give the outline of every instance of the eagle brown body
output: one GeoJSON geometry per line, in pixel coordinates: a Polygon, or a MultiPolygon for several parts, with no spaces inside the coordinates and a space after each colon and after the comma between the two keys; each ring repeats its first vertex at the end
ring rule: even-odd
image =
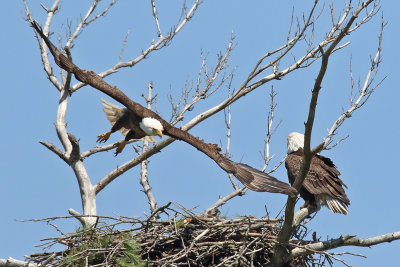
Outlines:
{"type": "MultiPolygon", "coordinates": [[[[308,173],[299,192],[302,198],[311,205],[319,206],[322,205],[326,205],[329,209],[335,213],[348,214],[347,207],[351,204],[344,190],[347,187],[339,177],[340,173],[332,161],[328,158],[316,154],[312,159],[308,173]]],[[[286,167],[290,184],[293,184],[301,169],[301,165],[304,153],[302,147],[293,152],[289,150],[285,162],[285,167],[286,167]]]]}
{"type": "MultiPolygon", "coordinates": [[[[122,108],[112,104],[102,99],[103,109],[105,113],[107,118],[110,122],[112,126],[111,132],[115,132],[119,130],[126,138],[133,139],[141,139],[145,137],[146,133],[140,128],[139,124],[142,120],[142,118],[138,116],[133,112],[125,108],[122,108]]],[[[151,141],[155,141],[154,137],[150,136],[148,137],[153,140],[151,141]]]]}
{"type": "MultiPolygon", "coordinates": [[[[103,99],[102,102],[103,106],[103,110],[105,113],[107,118],[110,122],[112,126],[111,131],[98,135],[98,142],[106,142],[112,133],[119,131],[126,137],[118,146],[115,155],[119,154],[123,149],[129,140],[146,140],[150,142],[154,142],[156,141],[153,135],[150,135],[142,129],[144,119],[128,109],[119,107],[108,102],[103,99]]],[[[151,118],[151,114],[147,114],[144,120],[153,120],[152,122],[156,121],[157,125],[153,126],[155,127],[159,126],[160,131],[151,132],[151,134],[162,136],[162,127],[161,123],[157,122],[158,120],[151,118]]]]}

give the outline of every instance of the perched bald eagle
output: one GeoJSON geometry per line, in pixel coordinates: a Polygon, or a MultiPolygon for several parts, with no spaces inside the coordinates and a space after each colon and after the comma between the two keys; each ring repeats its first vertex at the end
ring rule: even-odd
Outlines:
{"type": "MultiPolygon", "coordinates": [[[[312,159],[308,173],[300,190],[300,196],[306,201],[305,206],[312,205],[319,208],[322,205],[327,206],[333,213],[348,214],[347,206],[350,205],[350,201],[346,195],[343,187],[348,188],[339,177],[340,173],[330,159],[316,154],[312,159]]],[[[285,166],[287,170],[289,181],[292,185],[300,171],[302,159],[304,154],[303,150],[304,144],[304,135],[296,132],[288,134],[287,141],[287,156],[285,162],[285,166]]]]}
{"type": "Polygon", "coordinates": [[[107,118],[110,122],[112,126],[111,130],[98,136],[97,142],[106,142],[109,138],[111,134],[119,130],[126,138],[121,142],[119,144],[116,150],[115,155],[121,153],[125,146],[128,141],[133,139],[142,140],[146,140],[150,142],[156,142],[154,136],[162,137],[163,127],[159,120],[151,117],[151,115],[142,118],[138,116],[134,113],[130,111],[126,108],[122,108],[112,104],[102,99],[103,109],[105,113],[107,118]]]}

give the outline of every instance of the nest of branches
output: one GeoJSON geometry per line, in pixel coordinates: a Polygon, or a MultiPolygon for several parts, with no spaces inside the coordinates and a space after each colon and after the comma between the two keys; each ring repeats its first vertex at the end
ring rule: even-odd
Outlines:
{"type": "MultiPolygon", "coordinates": [[[[56,244],[63,244],[67,248],[57,252],[48,252],[32,254],[28,260],[42,266],[181,266],[262,266],[269,262],[283,219],[244,217],[233,219],[226,219],[218,217],[202,216],[174,211],[175,215],[163,220],[151,216],[145,220],[123,217],[116,218],[106,217],[101,217],[97,229],[81,230],[58,237],[43,239],[42,247],[48,250],[56,244]],[[118,229],[122,224],[134,226],[124,230],[118,229]]],[[[308,257],[300,257],[291,261],[288,266],[307,266],[309,261],[308,257]]],[[[297,242],[293,241],[289,246],[296,246],[297,242]]],[[[298,232],[305,232],[304,228],[298,232]]]]}

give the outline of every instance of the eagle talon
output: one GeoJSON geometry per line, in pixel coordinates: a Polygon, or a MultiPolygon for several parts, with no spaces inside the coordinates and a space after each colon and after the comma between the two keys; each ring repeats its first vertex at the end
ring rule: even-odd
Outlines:
{"type": "Polygon", "coordinates": [[[301,206],[300,205],[300,210],[304,208],[308,208],[310,210],[317,210],[317,207],[316,203],[308,201],[304,201],[306,202],[301,206]]]}
{"type": "Polygon", "coordinates": [[[124,148],[126,144],[126,141],[122,141],[118,146],[115,152],[114,156],[116,156],[120,153],[121,153],[124,148]]]}
{"type": "Polygon", "coordinates": [[[304,208],[308,208],[309,204],[308,200],[307,202],[306,200],[305,202],[301,207],[300,205],[300,210],[304,208]]]}
{"type": "Polygon", "coordinates": [[[111,132],[107,132],[99,135],[98,136],[97,142],[102,143],[106,142],[109,138],[111,134],[111,132]]]}

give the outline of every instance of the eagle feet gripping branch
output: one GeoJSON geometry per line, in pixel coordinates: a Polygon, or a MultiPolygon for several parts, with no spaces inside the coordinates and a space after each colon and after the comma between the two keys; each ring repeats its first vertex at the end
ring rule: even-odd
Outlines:
{"type": "Polygon", "coordinates": [[[307,208],[309,206],[309,202],[307,201],[306,200],[302,206],[300,206],[300,210],[304,208],[307,208]]]}
{"type": "Polygon", "coordinates": [[[111,130],[98,136],[97,142],[101,143],[107,141],[112,133],[119,131],[125,136],[125,139],[118,144],[115,154],[115,156],[122,152],[126,145],[128,141],[133,140],[146,140],[150,142],[156,142],[154,136],[162,137],[163,126],[158,119],[152,118],[149,114],[149,117],[140,117],[134,113],[125,108],[118,107],[102,99],[103,109],[107,118],[110,122],[112,126],[111,130]]]}
{"type": "Polygon", "coordinates": [[[116,150],[114,154],[114,156],[116,156],[120,153],[121,153],[124,148],[125,147],[127,142],[124,140],[123,141],[119,143],[116,150]]]}
{"type": "Polygon", "coordinates": [[[318,208],[317,204],[313,202],[311,202],[307,200],[306,200],[302,206],[300,206],[300,210],[305,208],[309,208],[313,210],[317,210],[318,208]]]}

